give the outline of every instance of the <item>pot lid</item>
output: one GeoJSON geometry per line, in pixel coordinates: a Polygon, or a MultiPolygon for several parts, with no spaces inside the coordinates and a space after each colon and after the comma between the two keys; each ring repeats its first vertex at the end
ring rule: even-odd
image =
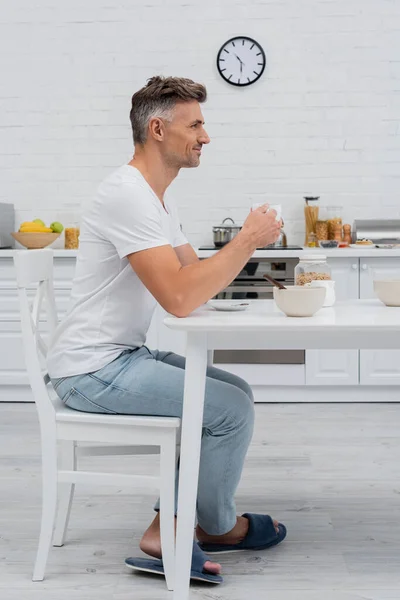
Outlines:
{"type": "Polygon", "coordinates": [[[229,229],[236,228],[240,228],[241,226],[236,224],[232,218],[228,217],[229,218],[225,218],[222,223],[214,227],[221,228],[229,229]],[[231,221],[231,224],[227,223],[229,224],[224,223],[227,221],[231,221]]]}

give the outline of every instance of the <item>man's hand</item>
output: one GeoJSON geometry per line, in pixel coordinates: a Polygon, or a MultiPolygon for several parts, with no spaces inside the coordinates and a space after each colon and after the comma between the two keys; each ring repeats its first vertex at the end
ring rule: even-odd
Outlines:
{"type": "Polygon", "coordinates": [[[259,247],[263,247],[273,243],[278,239],[281,227],[281,221],[276,221],[277,212],[272,209],[268,210],[270,205],[266,204],[250,212],[239,234],[238,235],[244,236],[252,242],[255,248],[259,247]]]}

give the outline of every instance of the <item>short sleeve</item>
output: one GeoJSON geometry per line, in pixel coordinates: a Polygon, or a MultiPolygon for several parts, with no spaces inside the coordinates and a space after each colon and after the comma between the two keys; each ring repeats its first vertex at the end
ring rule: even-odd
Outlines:
{"type": "Polygon", "coordinates": [[[115,194],[109,195],[100,204],[99,224],[102,233],[115,247],[120,258],[124,258],[129,254],[143,250],[166,245],[171,245],[163,230],[161,221],[160,210],[155,204],[152,194],[139,185],[126,182],[119,186],[115,194]]]}

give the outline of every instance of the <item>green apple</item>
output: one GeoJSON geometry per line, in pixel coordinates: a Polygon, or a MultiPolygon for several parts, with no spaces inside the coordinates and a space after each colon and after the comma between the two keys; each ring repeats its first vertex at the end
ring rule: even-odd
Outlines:
{"type": "Polygon", "coordinates": [[[44,227],[46,227],[46,226],[43,220],[39,219],[34,219],[33,222],[41,225],[44,227]]]}
{"type": "Polygon", "coordinates": [[[64,228],[62,224],[59,222],[54,222],[50,224],[50,227],[54,233],[60,233],[62,232],[64,228]]]}

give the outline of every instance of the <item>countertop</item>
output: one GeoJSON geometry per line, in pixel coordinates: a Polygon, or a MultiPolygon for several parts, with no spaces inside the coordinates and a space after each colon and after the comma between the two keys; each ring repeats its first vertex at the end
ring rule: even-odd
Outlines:
{"type": "MultiPolygon", "coordinates": [[[[250,307],[246,310],[238,312],[225,312],[217,311],[212,307],[213,301],[205,304],[194,311],[187,318],[180,318],[170,315],[165,317],[164,323],[172,329],[191,331],[256,331],[264,330],[270,333],[300,330],[304,333],[317,332],[331,334],[332,330],[344,329],[350,333],[359,334],[361,330],[367,332],[372,329],[388,334],[393,332],[400,333],[400,308],[388,307],[378,300],[353,300],[336,303],[334,307],[322,308],[312,317],[305,318],[287,317],[280,311],[273,300],[249,300],[250,307]]],[[[395,345],[389,347],[399,347],[399,340],[394,340],[395,345]]],[[[302,343],[307,343],[303,337],[302,343]]],[[[226,302],[221,300],[220,305],[226,302]]]]}
{"type": "MultiPolygon", "coordinates": [[[[345,248],[328,250],[310,248],[306,248],[298,250],[256,250],[253,255],[253,258],[280,258],[284,257],[293,258],[299,258],[304,255],[319,254],[334,258],[347,258],[352,257],[356,258],[387,257],[400,257],[400,248],[394,249],[386,249],[359,247],[361,248],[345,248]]],[[[77,250],[53,249],[54,257],[59,258],[75,258],[77,254],[77,250]]],[[[219,250],[200,250],[195,248],[197,255],[201,258],[206,258],[214,255],[219,250]]],[[[8,249],[0,250],[0,258],[12,257],[14,252],[21,250],[19,249],[8,249]]]]}
{"type": "MultiPolygon", "coordinates": [[[[345,258],[354,257],[358,258],[383,257],[400,257],[400,248],[394,249],[386,249],[359,247],[361,248],[320,249],[322,248],[305,248],[298,250],[256,250],[253,255],[253,258],[279,258],[283,257],[294,258],[299,258],[302,256],[315,254],[335,258],[345,258]]],[[[200,258],[206,258],[214,255],[218,250],[195,250],[200,258]]]]}

